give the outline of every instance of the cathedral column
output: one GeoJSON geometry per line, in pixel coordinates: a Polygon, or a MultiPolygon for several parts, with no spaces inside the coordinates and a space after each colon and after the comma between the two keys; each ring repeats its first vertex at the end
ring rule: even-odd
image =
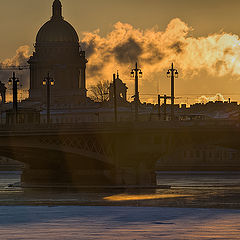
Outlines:
{"type": "Polygon", "coordinates": [[[79,84],[80,86],[79,87],[82,91],[85,97],[86,95],[86,63],[88,62],[85,56],[85,51],[80,51],[81,61],[82,61],[80,71],[80,84],[79,84]]]}

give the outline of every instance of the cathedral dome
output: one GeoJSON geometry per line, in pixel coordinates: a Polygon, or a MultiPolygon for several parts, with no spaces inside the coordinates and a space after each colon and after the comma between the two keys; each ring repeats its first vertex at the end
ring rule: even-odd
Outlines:
{"type": "Polygon", "coordinates": [[[56,21],[52,19],[51,20],[44,24],[39,31],[37,35],[36,40],[37,43],[50,42],[71,42],[78,43],[79,41],[78,35],[77,34],[74,28],[67,22],[62,19],[57,21],[56,21]]]}
{"type": "Polygon", "coordinates": [[[74,28],[73,28],[71,24],[64,20],[62,16],[62,6],[60,1],[59,0],[55,0],[53,4],[53,15],[50,21],[49,21],[42,26],[37,35],[36,39],[36,43],[45,43],[52,42],[50,43],[61,42],[78,43],[79,41],[78,35],[74,28]]]}

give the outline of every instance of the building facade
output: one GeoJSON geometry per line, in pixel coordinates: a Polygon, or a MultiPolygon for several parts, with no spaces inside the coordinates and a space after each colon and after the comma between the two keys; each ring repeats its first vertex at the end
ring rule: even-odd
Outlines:
{"type": "Polygon", "coordinates": [[[43,86],[43,80],[47,77],[48,73],[54,79],[55,85],[51,87],[51,102],[54,104],[80,104],[86,102],[86,66],[87,60],[85,56],[85,52],[80,48],[78,35],[73,27],[66,21],[64,19],[62,15],[62,5],[59,0],[55,0],[52,7],[52,18],[42,26],[38,33],[36,38],[35,51],[28,61],[30,65],[30,84],[29,97],[31,101],[46,103],[46,87],[43,86]]]}

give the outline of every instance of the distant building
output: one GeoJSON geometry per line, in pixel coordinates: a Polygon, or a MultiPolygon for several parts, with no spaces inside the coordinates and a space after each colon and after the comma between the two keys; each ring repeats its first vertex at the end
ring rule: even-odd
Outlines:
{"type": "MultiPolygon", "coordinates": [[[[127,103],[127,90],[128,88],[124,82],[123,84],[123,81],[119,78],[119,74],[117,74],[116,83],[116,91],[117,103],[119,104],[123,103],[127,103]]],[[[109,92],[109,101],[112,102],[114,101],[114,88],[113,83],[110,83],[109,92]]]]}
{"type": "Polygon", "coordinates": [[[230,167],[235,166],[240,166],[240,151],[236,149],[227,148],[219,146],[201,144],[203,145],[199,145],[183,147],[171,154],[168,154],[160,158],[156,166],[158,170],[176,170],[176,169],[185,171],[192,170],[197,170],[202,171],[200,170],[210,171],[214,169],[217,170],[233,170],[235,169],[230,167]]]}
{"type": "Polygon", "coordinates": [[[7,89],[5,85],[5,84],[0,81],[0,88],[1,102],[4,104],[6,101],[6,89],[7,89]]]}

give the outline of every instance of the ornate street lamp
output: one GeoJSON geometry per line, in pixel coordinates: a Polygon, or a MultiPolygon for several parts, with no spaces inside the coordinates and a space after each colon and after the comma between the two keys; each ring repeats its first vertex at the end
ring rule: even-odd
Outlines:
{"type": "Polygon", "coordinates": [[[19,80],[16,76],[15,72],[13,72],[13,76],[10,78],[9,79],[8,84],[13,86],[12,91],[13,89],[13,110],[15,117],[14,115],[15,119],[15,123],[17,123],[17,119],[18,107],[18,101],[17,97],[18,91],[19,80]]]}
{"type": "Polygon", "coordinates": [[[49,125],[50,121],[50,88],[52,85],[53,87],[55,83],[53,78],[51,78],[49,72],[48,75],[45,79],[44,77],[43,84],[43,85],[47,87],[47,122],[49,125]]]}
{"type": "Polygon", "coordinates": [[[175,70],[172,62],[172,65],[170,69],[168,69],[167,73],[167,77],[170,78],[171,78],[171,120],[174,120],[174,98],[175,100],[174,93],[174,79],[177,78],[178,78],[178,72],[176,68],[175,70]]]}
{"type": "Polygon", "coordinates": [[[138,82],[139,78],[142,78],[142,74],[143,74],[141,70],[141,69],[138,68],[138,66],[137,61],[134,69],[132,69],[131,73],[131,77],[135,78],[135,93],[134,97],[135,105],[135,121],[138,121],[138,105],[140,101],[139,99],[138,82]]]}
{"type": "MultiPolygon", "coordinates": [[[[114,119],[116,125],[118,120],[117,111],[117,93],[116,78],[116,74],[113,74],[113,80],[114,94],[114,119]]],[[[118,77],[118,72],[117,75],[118,77]]]]}

